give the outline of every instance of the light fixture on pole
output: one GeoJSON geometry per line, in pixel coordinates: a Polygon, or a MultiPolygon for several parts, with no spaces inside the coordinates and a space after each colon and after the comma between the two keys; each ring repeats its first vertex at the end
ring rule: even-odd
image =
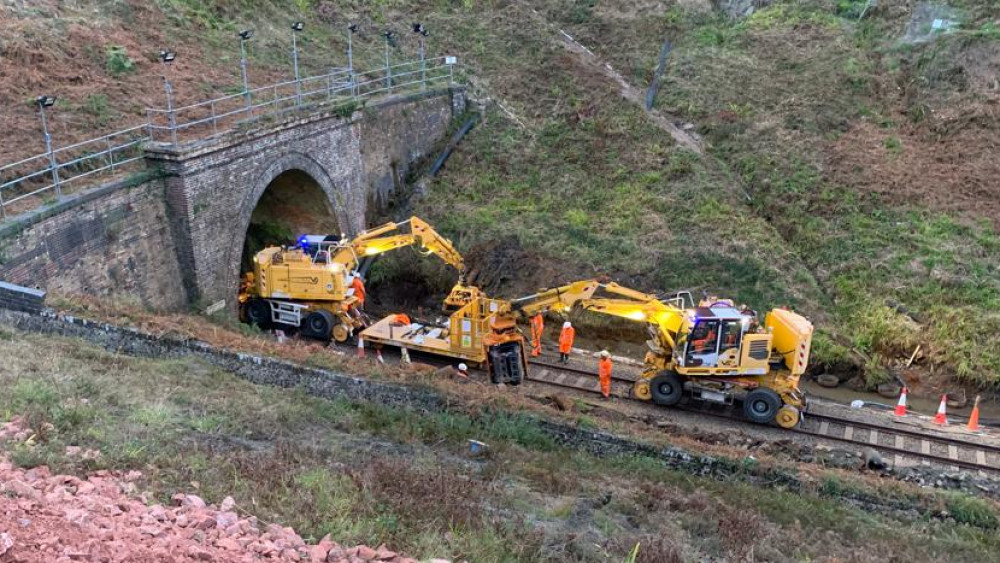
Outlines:
{"type": "Polygon", "coordinates": [[[348,69],[353,75],[353,35],[359,31],[359,26],[355,23],[350,23],[347,28],[348,30],[348,49],[347,53],[348,61],[348,69]]]}
{"type": "Polygon", "coordinates": [[[293,32],[293,58],[294,76],[296,87],[296,104],[301,106],[301,84],[300,80],[298,59],[297,40],[297,34],[304,30],[304,22],[298,21],[292,24],[291,28],[293,32]]]}
{"type": "Polygon", "coordinates": [[[51,140],[51,136],[48,131],[46,114],[45,109],[53,106],[56,100],[53,96],[42,95],[36,98],[36,102],[38,106],[42,124],[46,151],[48,158],[54,186],[56,190],[57,198],[61,196],[61,185],[58,172],[58,168],[53,149],[51,140]]]}
{"type": "Polygon", "coordinates": [[[240,64],[243,88],[243,92],[246,99],[246,105],[248,112],[252,112],[252,105],[249,87],[248,72],[247,67],[248,63],[247,58],[246,43],[253,35],[253,30],[248,29],[239,32],[241,55],[240,64]]]}
{"type": "Polygon", "coordinates": [[[418,35],[419,43],[419,55],[421,70],[421,88],[426,90],[426,74],[425,43],[426,39],[429,35],[429,32],[422,23],[414,23],[412,27],[413,32],[418,35]]]}
{"type": "Polygon", "coordinates": [[[162,64],[163,72],[163,77],[167,101],[167,107],[170,131],[173,144],[177,145],[177,136],[176,123],[173,105],[173,95],[172,86],[167,74],[168,67],[176,60],[176,53],[170,50],[165,49],[161,49],[159,56],[162,64]]]}
{"type": "Polygon", "coordinates": [[[390,60],[390,46],[394,46],[395,42],[395,35],[392,30],[386,29],[383,33],[385,40],[385,53],[386,75],[386,87],[391,94],[392,84],[390,60]]]}

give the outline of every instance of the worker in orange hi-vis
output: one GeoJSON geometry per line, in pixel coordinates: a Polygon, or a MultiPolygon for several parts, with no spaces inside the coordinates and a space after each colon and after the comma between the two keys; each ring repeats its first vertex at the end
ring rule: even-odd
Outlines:
{"type": "Polygon", "coordinates": [[[575,335],[575,330],[569,321],[565,321],[562,327],[559,339],[560,363],[568,363],[569,355],[572,348],[575,335]]]}
{"type": "Polygon", "coordinates": [[[532,346],[531,357],[539,357],[542,351],[541,340],[544,329],[544,320],[541,312],[537,312],[530,320],[531,328],[532,346]]]}
{"type": "Polygon", "coordinates": [[[600,352],[600,359],[598,364],[599,370],[599,380],[602,397],[606,400],[610,399],[612,368],[612,363],[609,352],[605,350],[600,352]]]}
{"type": "Polygon", "coordinates": [[[350,284],[354,291],[354,295],[357,299],[357,306],[359,309],[363,309],[366,296],[366,292],[365,287],[360,275],[356,272],[350,284]]]}

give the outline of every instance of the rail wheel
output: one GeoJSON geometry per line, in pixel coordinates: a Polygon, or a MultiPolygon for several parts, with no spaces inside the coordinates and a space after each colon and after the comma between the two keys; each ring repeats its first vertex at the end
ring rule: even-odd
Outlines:
{"type": "Polygon", "coordinates": [[[677,404],[681,401],[683,394],[683,386],[677,373],[670,371],[662,371],[651,380],[651,398],[655,404],[663,406],[673,406],[677,404]]]}
{"type": "Polygon", "coordinates": [[[749,392],[744,399],[744,414],[753,422],[763,424],[768,424],[774,420],[782,404],[781,398],[774,390],[765,388],[758,388],[749,392]]]}
{"type": "Polygon", "coordinates": [[[633,397],[641,400],[648,401],[652,399],[651,387],[650,386],[650,381],[645,379],[640,379],[635,382],[632,389],[632,395],[633,397]]]}
{"type": "Polygon", "coordinates": [[[778,411],[775,417],[775,422],[781,427],[787,429],[794,428],[798,423],[800,419],[800,412],[796,407],[789,405],[783,405],[778,411]]]}
{"type": "Polygon", "coordinates": [[[347,341],[350,336],[351,331],[349,326],[343,323],[335,325],[333,329],[332,334],[334,340],[339,343],[343,343],[347,341]]]}

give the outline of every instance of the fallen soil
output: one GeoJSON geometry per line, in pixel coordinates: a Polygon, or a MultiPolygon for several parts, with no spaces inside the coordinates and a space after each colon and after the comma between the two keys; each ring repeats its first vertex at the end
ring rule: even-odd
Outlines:
{"type": "MultiPolygon", "coordinates": [[[[51,475],[46,465],[25,471],[14,467],[6,457],[0,457],[0,490],[6,500],[0,508],[0,562],[40,563],[77,561],[115,563],[156,561],[161,563],[207,561],[238,563],[258,561],[298,561],[352,563],[368,561],[416,563],[415,559],[394,552],[385,547],[341,546],[327,537],[310,546],[291,528],[261,522],[241,509],[229,496],[218,505],[208,504],[195,494],[174,494],[168,507],[157,503],[148,493],[139,491],[144,477],[139,471],[120,472],[98,471],[82,479],[72,475],[51,475]]],[[[16,417],[0,427],[0,444],[8,439],[17,440],[36,432],[16,417]]],[[[99,452],[85,451],[67,450],[67,455],[100,456],[99,452]]]]}

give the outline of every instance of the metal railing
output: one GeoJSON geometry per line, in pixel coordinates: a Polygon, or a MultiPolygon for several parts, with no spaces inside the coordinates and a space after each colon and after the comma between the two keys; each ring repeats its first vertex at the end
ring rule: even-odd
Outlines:
{"type": "Polygon", "coordinates": [[[336,106],[383,94],[392,94],[434,84],[450,84],[453,80],[453,64],[447,64],[447,57],[420,61],[413,61],[365,72],[353,72],[347,69],[336,69],[327,74],[280,83],[185,106],[169,109],[147,108],[147,119],[151,140],[176,144],[184,140],[216,135],[236,126],[264,118],[276,117],[288,112],[319,106],[336,106]]]}
{"type": "Polygon", "coordinates": [[[172,109],[148,108],[143,124],[63,147],[0,167],[0,221],[6,220],[9,213],[19,213],[61,197],[67,184],[77,186],[82,179],[98,175],[112,176],[135,166],[144,157],[143,146],[150,141],[177,144],[182,141],[213,136],[259,119],[278,117],[286,113],[325,106],[333,108],[356,104],[365,99],[454,82],[455,58],[440,57],[435,59],[417,60],[369,71],[335,69],[327,74],[279,83],[172,109]]]}
{"type": "Polygon", "coordinates": [[[6,219],[11,208],[17,210],[27,199],[37,196],[45,198],[51,190],[56,198],[61,197],[63,188],[95,174],[116,174],[143,157],[142,145],[149,140],[146,124],[130,128],[115,132],[93,139],[55,149],[50,153],[38,155],[0,167],[0,219],[6,219]]]}

